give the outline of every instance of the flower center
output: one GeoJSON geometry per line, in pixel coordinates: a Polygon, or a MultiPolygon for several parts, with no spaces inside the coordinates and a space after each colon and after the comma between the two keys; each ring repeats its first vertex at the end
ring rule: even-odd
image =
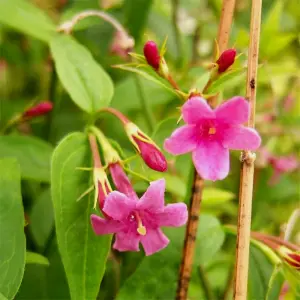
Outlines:
{"type": "Polygon", "coordinates": [[[137,232],[141,235],[143,236],[146,235],[146,227],[143,225],[142,220],[140,216],[137,212],[134,212],[134,216],[137,222],[137,232]]]}
{"type": "Polygon", "coordinates": [[[210,135],[212,135],[216,134],[216,128],[214,127],[210,127],[208,131],[209,136],[210,135]]]}

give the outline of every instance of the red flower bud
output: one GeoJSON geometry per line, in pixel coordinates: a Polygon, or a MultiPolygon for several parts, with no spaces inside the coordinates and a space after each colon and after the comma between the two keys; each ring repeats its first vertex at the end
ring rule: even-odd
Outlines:
{"type": "Polygon", "coordinates": [[[25,111],[23,115],[24,117],[28,117],[30,118],[39,116],[44,115],[48,113],[52,110],[53,106],[51,102],[49,101],[43,101],[25,111]]]}
{"type": "Polygon", "coordinates": [[[236,50],[234,49],[227,49],[221,54],[219,58],[216,62],[218,65],[218,72],[221,73],[225,72],[230,66],[232,66],[235,60],[236,54],[236,50]]]}
{"type": "Polygon", "coordinates": [[[279,248],[279,253],[286,263],[288,263],[291,267],[295,268],[295,269],[300,271],[300,252],[296,252],[292,251],[289,249],[283,246],[279,248]]]}
{"type": "Polygon", "coordinates": [[[125,173],[119,162],[115,163],[109,164],[109,168],[114,184],[117,189],[117,190],[131,198],[136,199],[138,199],[136,192],[135,192],[129,179],[125,173]]]}
{"type": "Polygon", "coordinates": [[[144,55],[146,59],[148,64],[154,68],[156,70],[158,70],[159,69],[160,59],[159,51],[157,46],[155,42],[153,41],[148,41],[144,46],[144,55]]]}

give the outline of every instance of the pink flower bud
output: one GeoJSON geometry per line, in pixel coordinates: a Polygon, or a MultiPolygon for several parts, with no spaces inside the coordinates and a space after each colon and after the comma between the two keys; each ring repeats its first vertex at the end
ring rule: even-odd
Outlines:
{"type": "Polygon", "coordinates": [[[118,191],[128,196],[129,198],[138,199],[136,192],[135,192],[129,179],[125,173],[119,162],[115,163],[109,164],[109,170],[111,174],[113,181],[114,184],[118,191]]]}
{"type": "Polygon", "coordinates": [[[49,101],[43,101],[25,111],[23,115],[24,117],[28,117],[30,118],[39,116],[44,115],[48,113],[52,110],[53,106],[51,102],[49,101]]]}
{"type": "Polygon", "coordinates": [[[144,55],[146,59],[148,64],[154,68],[156,70],[158,70],[159,69],[160,59],[159,51],[157,46],[155,42],[153,41],[148,41],[144,46],[144,55]]]}
{"type": "Polygon", "coordinates": [[[133,50],[134,44],[134,39],[126,34],[125,32],[120,31],[116,31],[113,41],[110,48],[110,52],[124,59],[128,58],[128,53],[133,50]]]}
{"type": "Polygon", "coordinates": [[[221,73],[225,72],[230,66],[232,66],[235,60],[236,54],[236,50],[234,49],[227,49],[222,53],[216,62],[218,65],[218,72],[221,73]]]}
{"type": "Polygon", "coordinates": [[[280,247],[279,251],[278,251],[280,255],[284,260],[287,263],[292,267],[300,271],[300,252],[296,252],[289,249],[283,246],[281,247],[280,247]]]}
{"type": "Polygon", "coordinates": [[[154,170],[161,172],[165,172],[167,169],[167,162],[165,157],[158,147],[150,140],[149,142],[144,140],[146,138],[140,132],[138,136],[133,136],[133,138],[138,147],[138,152],[139,150],[140,154],[147,166],[154,170]],[[142,139],[139,138],[141,137],[142,139]]]}

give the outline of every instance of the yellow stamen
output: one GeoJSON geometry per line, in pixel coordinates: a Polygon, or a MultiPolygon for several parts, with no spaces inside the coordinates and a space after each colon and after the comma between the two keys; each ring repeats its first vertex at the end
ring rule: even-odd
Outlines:
{"type": "Polygon", "coordinates": [[[210,127],[209,130],[209,132],[208,132],[210,135],[214,135],[216,132],[216,128],[214,127],[210,127]]]}
{"type": "Polygon", "coordinates": [[[145,234],[146,236],[146,228],[142,223],[142,221],[138,213],[135,213],[135,216],[138,223],[137,231],[139,234],[144,236],[145,234]]]}

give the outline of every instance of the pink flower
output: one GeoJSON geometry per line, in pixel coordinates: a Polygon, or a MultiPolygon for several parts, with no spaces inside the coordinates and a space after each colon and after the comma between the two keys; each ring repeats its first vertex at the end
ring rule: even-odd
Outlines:
{"type": "Polygon", "coordinates": [[[115,240],[113,248],[122,251],[139,251],[139,243],[141,242],[147,256],[159,251],[166,247],[170,242],[159,227],[166,226],[177,227],[185,224],[188,216],[186,204],[182,203],[164,205],[165,180],[161,179],[150,183],[149,187],[139,201],[116,191],[111,192],[107,197],[105,201],[103,210],[111,219],[104,219],[96,215],[91,215],[91,220],[93,228],[96,234],[100,235],[109,234],[115,234],[115,240]]]}
{"type": "Polygon", "coordinates": [[[157,46],[155,42],[153,41],[148,41],[144,46],[144,50],[143,48],[145,58],[146,58],[148,64],[156,70],[158,70],[159,69],[160,59],[159,51],[157,46]]]}
{"type": "Polygon", "coordinates": [[[227,49],[222,53],[216,62],[218,65],[218,72],[221,73],[225,72],[230,66],[232,66],[235,60],[236,54],[236,50],[234,49],[227,49]]]}
{"type": "Polygon", "coordinates": [[[43,101],[25,111],[24,114],[25,117],[30,117],[30,118],[39,116],[44,115],[50,112],[51,111],[53,107],[52,102],[48,101],[43,101]]]}
{"type": "Polygon", "coordinates": [[[128,178],[119,162],[115,162],[117,163],[112,163],[108,165],[113,181],[115,186],[118,191],[124,194],[129,198],[138,199],[137,195],[133,188],[131,183],[128,178]]]}
{"type": "Polygon", "coordinates": [[[291,172],[297,169],[299,165],[299,163],[296,157],[292,155],[288,156],[281,156],[275,157],[277,156],[270,156],[269,161],[272,166],[274,170],[273,174],[269,181],[269,184],[272,185],[276,184],[279,180],[281,174],[291,172]]]}
{"type": "Polygon", "coordinates": [[[167,151],[175,155],[183,154],[191,151],[194,164],[200,176],[205,179],[214,180],[224,179],[229,174],[229,149],[242,150],[254,150],[258,148],[261,142],[261,138],[255,130],[241,125],[247,121],[249,114],[249,104],[243,97],[235,97],[225,102],[213,111],[205,100],[199,97],[192,97],[183,105],[182,110],[183,119],[187,124],[175,130],[169,138],[165,140],[164,146],[167,151]]]}

